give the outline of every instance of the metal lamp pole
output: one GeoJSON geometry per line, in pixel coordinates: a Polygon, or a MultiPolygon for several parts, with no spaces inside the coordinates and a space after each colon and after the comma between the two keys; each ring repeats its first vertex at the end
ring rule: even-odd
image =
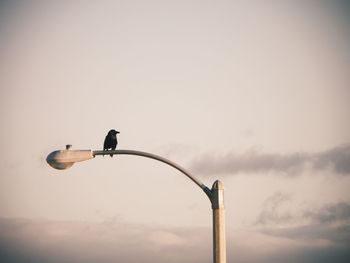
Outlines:
{"type": "Polygon", "coordinates": [[[160,156],[145,152],[130,150],[99,151],[85,150],[72,150],[71,145],[67,145],[65,150],[61,150],[55,151],[49,154],[46,159],[49,165],[56,169],[64,170],[71,167],[74,163],[91,159],[98,155],[114,154],[117,155],[121,154],[128,155],[135,155],[154,159],[160,161],[169,165],[180,171],[201,188],[208,197],[211,203],[213,214],[213,263],[226,263],[226,249],[225,226],[224,192],[223,184],[218,180],[215,181],[210,189],[190,173],[177,164],[167,159],[160,156]]]}

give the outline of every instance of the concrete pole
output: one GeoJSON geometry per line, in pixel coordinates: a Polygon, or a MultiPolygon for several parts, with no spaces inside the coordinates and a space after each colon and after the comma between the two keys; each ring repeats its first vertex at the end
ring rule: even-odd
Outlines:
{"type": "Polygon", "coordinates": [[[225,220],[224,197],[224,191],[223,184],[218,180],[214,182],[211,190],[212,194],[211,199],[213,214],[213,263],[226,263],[226,248],[225,225],[225,220]]]}

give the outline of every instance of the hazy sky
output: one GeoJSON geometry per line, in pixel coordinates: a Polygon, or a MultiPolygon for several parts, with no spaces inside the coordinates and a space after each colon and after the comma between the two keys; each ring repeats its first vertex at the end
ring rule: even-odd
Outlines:
{"type": "Polygon", "coordinates": [[[120,131],[118,148],[145,151],[163,156],[180,164],[210,187],[219,178],[225,186],[228,262],[348,262],[350,257],[350,35],[349,4],[345,1],[115,1],[0,1],[0,90],[1,119],[0,188],[0,258],[7,262],[211,262],[211,208],[206,196],[199,188],[176,170],[156,161],[134,156],[97,157],[93,160],[77,164],[65,171],[57,171],[48,166],[45,159],[50,152],[72,144],[75,149],[101,149],[105,134],[112,128],[120,131]]]}

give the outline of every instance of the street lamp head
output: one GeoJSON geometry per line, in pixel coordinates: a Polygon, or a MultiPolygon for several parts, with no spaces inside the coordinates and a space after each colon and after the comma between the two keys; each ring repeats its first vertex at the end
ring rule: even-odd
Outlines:
{"type": "Polygon", "coordinates": [[[67,145],[65,150],[59,150],[52,152],[47,156],[46,160],[48,164],[52,167],[56,169],[62,170],[70,168],[75,162],[78,162],[88,160],[94,158],[93,151],[89,150],[71,150],[71,145],[67,145]]]}

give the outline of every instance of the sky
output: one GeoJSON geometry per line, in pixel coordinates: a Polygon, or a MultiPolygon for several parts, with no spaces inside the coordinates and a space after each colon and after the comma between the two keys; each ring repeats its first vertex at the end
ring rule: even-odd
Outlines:
{"type": "Polygon", "coordinates": [[[52,169],[45,160],[49,153],[71,143],[74,149],[101,150],[105,136],[110,129],[118,129],[118,149],[145,151],[165,157],[184,167],[210,188],[217,178],[224,183],[225,195],[227,250],[227,262],[243,263],[256,262],[348,262],[350,257],[350,77],[350,6],[347,1],[159,1],[107,1],[14,1],[0,1],[0,100],[2,128],[0,134],[2,149],[0,153],[0,260],[6,262],[46,262],[51,263],[74,262],[212,262],[212,214],[210,202],[198,186],[173,168],[157,161],[136,156],[97,157],[62,171],[52,169]]]}

